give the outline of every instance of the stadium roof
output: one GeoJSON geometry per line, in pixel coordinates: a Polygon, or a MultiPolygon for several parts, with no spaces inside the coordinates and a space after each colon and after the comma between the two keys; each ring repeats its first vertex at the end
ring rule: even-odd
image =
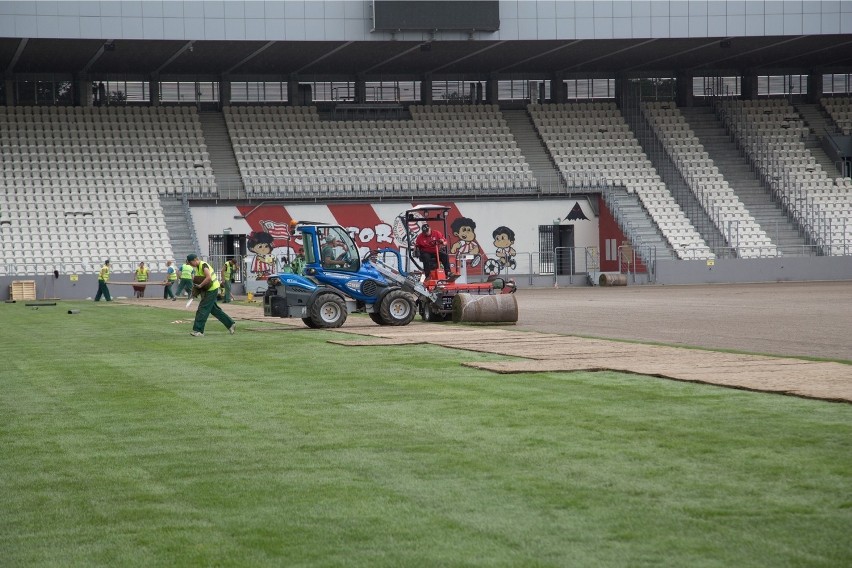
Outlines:
{"type": "Polygon", "coordinates": [[[229,75],[279,75],[322,76],[332,78],[383,76],[458,75],[483,78],[491,74],[540,76],[551,72],[580,75],[625,73],[636,74],[685,72],[694,74],[749,70],[800,72],[821,69],[829,72],[852,67],[852,34],[713,38],[507,41],[301,41],[233,41],[32,39],[0,38],[0,67],[6,74],[87,72],[91,74],[229,75]]]}

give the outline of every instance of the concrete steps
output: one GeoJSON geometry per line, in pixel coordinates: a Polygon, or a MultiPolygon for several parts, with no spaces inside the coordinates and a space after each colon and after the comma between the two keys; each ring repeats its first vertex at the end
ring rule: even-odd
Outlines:
{"type": "MultiPolygon", "coordinates": [[[[687,107],[680,110],[706,151],[737,196],[771,240],[785,255],[800,255],[808,252],[807,242],[793,221],[786,216],[779,203],[775,202],[729,136],[710,107],[687,107]]],[[[736,226],[727,229],[735,233],[736,226]]]]}
{"type": "Polygon", "coordinates": [[[504,110],[502,114],[525,160],[529,165],[532,172],[540,189],[552,191],[557,188],[564,189],[564,184],[561,179],[560,173],[533,124],[530,116],[526,110],[504,110]]]}
{"type": "Polygon", "coordinates": [[[245,191],[229,132],[222,112],[216,111],[203,111],[198,113],[217,187],[219,197],[227,199],[238,199],[246,197],[245,191]]]}
{"type": "Polygon", "coordinates": [[[660,232],[657,226],[649,216],[636,195],[628,192],[625,188],[612,187],[604,195],[607,206],[617,221],[622,231],[631,242],[635,250],[645,264],[655,260],[676,258],[674,250],[660,232]],[[651,251],[655,251],[657,258],[652,258],[651,251]]]}
{"type": "Polygon", "coordinates": [[[198,242],[196,237],[188,203],[179,198],[160,196],[160,200],[171,245],[176,260],[179,266],[189,253],[197,253],[199,249],[198,242]]]}

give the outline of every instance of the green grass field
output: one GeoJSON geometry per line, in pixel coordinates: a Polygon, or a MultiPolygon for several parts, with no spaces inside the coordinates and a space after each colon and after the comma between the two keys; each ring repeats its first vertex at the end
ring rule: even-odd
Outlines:
{"type": "Polygon", "coordinates": [[[242,321],[234,337],[211,318],[206,338],[189,337],[188,312],[89,302],[61,302],[57,307],[28,308],[21,304],[0,304],[0,566],[687,566],[850,566],[852,557],[852,406],[614,373],[557,373],[497,375],[460,366],[461,362],[499,357],[423,345],[400,347],[345,347],[326,343],[341,334],[242,321]]]}

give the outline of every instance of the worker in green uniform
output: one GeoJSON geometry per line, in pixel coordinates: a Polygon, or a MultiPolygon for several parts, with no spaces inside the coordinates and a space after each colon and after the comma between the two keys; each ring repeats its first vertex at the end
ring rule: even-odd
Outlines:
{"type": "Polygon", "coordinates": [[[187,255],[187,263],[194,268],[193,285],[193,293],[200,297],[191,335],[197,337],[203,337],[206,321],[211,314],[228,328],[230,334],[234,335],[236,326],[234,320],[227,315],[217,304],[218,291],[220,283],[215,271],[210,264],[198,258],[196,254],[187,255]]]}
{"type": "MultiPolygon", "coordinates": [[[[138,267],[135,272],[135,277],[137,282],[144,283],[148,282],[149,276],[149,269],[146,267],[144,262],[140,262],[138,267]]],[[[144,296],[146,285],[141,285],[139,286],[133,286],[134,291],[137,298],[144,298],[144,296]]]]}
{"type": "Polygon", "coordinates": [[[190,297],[192,293],[193,283],[192,284],[193,272],[193,268],[189,263],[185,263],[181,266],[180,273],[180,280],[178,284],[178,288],[176,294],[177,296],[181,296],[184,291],[186,291],[186,296],[190,297]]]}
{"type": "Polygon", "coordinates": [[[100,270],[98,277],[98,290],[93,301],[100,301],[101,297],[103,296],[107,302],[111,301],[111,296],[107,284],[110,274],[110,260],[106,259],[103,266],[100,270]]]}
{"type": "Polygon", "coordinates": [[[224,292],[223,299],[223,303],[231,303],[232,299],[231,286],[235,279],[235,274],[237,267],[233,259],[227,259],[222,268],[222,287],[224,292]]]}
{"type": "Polygon", "coordinates": [[[167,274],[164,287],[163,298],[165,300],[170,298],[173,302],[177,299],[172,289],[172,287],[177,279],[177,270],[173,265],[173,261],[169,260],[167,262],[167,274]]]}

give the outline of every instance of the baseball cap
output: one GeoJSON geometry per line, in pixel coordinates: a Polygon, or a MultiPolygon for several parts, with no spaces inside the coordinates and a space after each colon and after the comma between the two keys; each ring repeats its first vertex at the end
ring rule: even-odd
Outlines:
{"type": "Polygon", "coordinates": [[[198,258],[196,254],[192,253],[188,255],[186,261],[189,262],[190,262],[197,259],[198,258]]]}

